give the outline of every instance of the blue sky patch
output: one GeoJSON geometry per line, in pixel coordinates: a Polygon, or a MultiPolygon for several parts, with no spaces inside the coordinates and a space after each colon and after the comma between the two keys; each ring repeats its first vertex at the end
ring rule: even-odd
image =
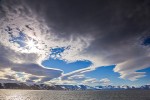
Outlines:
{"type": "Polygon", "coordinates": [[[17,37],[11,37],[13,38],[8,41],[13,42],[15,42],[21,46],[19,47],[23,47],[26,46],[25,41],[24,43],[25,39],[25,35],[21,32],[19,32],[19,35],[21,36],[17,37]]]}
{"type": "Polygon", "coordinates": [[[150,84],[150,76],[149,78],[150,74],[150,67],[148,68],[147,68],[140,70],[136,71],[139,72],[146,72],[146,76],[141,78],[142,79],[138,80],[136,81],[140,84],[150,84]]]}
{"type": "Polygon", "coordinates": [[[66,73],[71,72],[79,69],[89,67],[92,63],[89,61],[77,61],[72,63],[68,63],[62,60],[56,59],[51,59],[43,61],[42,65],[48,67],[57,68],[63,70],[65,74],[66,73]]]}
{"type": "Polygon", "coordinates": [[[97,68],[97,69],[92,71],[85,74],[85,76],[95,78],[99,80],[105,78],[107,78],[111,80],[112,85],[133,85],[138,86],[146,84],[149,84],[150,82],[149,75],[150,77],[150,68],[144,69],[137,72],[145,72],[147,73],[145,77],[140,78],[140,80],[133,81],[121,79],[118,77],[120,77],[119,73],[113,71],[113,70],[115,67],[115,65],[110,65],[112,66],[106,66],[97,68]]]}
{"type": "Polygon", "coordinates": [[[147,46],[150,45],[150,37],[148,37],[144,39],[143,44],[143,45],[147,46]]]}

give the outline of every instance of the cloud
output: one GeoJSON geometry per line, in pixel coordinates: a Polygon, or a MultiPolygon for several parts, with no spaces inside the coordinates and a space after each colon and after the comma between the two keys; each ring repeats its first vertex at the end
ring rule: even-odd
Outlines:
{"type": "MultiPolygon", "coordinates": [[[[61,76],[63,72],[62,70],[51,68],[47,68],[46,66],[42,66],[41,64],[42,62],[50,57],[53,58],[50,54],[51,54],[53,49],[58,48],[64,48],[65,50],[64,52],[59,54],[61,56],[57,56],[54,58],[65,60],[68,62],[73,62],[79,59],[78,56],[77,56],[73,58],[74,55],[76,55],[85,48],[89,45],[89,41],[91,41],[84,37],[76,38],[73,37],[68,40],[64,39],[59,39],[59,37],[50,31],[50,29],[46,26],[44,21],[40,20],[37,19],[37,15],[34,15],[34,12],[30,11],[30,9],[27,9],[25,5],[22,1],[18,2],[19,5],[13,4],[18,1],[13,2],[9,0],[7,1],[3,1],[2,10],[5,11],[4,15],[6,16],[2,17],[0,23],[1,23],[1,27],[0,33],[1,31],[0,44],[0,51],[1,49],[0,56],[0,61],[1,63],[0,68],[9,68],[16,73],[20,72],[28,74],[35,78],[40,77],[40,78],[36,80],[43,82],[48,81],[54,78],[61,76]],[[27,47],[29,41],[33,41],[33,46],[29,48],[27,47]],[[12,4],[12,5],[11,9],[5,5],[10,5],[8,4],[12,4]]],[[[32,78],[27,77],[24,81],[32,81],[32,78]]],[[[19,75],[18,80],[22,80],[20,77],[19,75]]],[[[24,78],[26,76],[24,75],[23,75],[24,78]]],[[[81,57],[80,60],[82,59],[81,57]]]]}
{"type": "Polygon", "coordinates": [[[140,57],[142,58],[138,57],[140,58],[131,59],[126,61],[122,63],[117,65],[114,69],[115,72],[120,72],[121,76],[120,78],[132,80],[131,81],[137,80],[139,78],[146,76],[145,73],[146,72],[134,72],[136,71],[147,68],[148,66],[149,68],[149,60],[150,58],[148,57],[140,57]]]}
{"type": "MultiPolygon", "coordinates": [[[[81,85],[82,84],[91,85],[95,86],[93,85],[107,85],[111,84],[111,82],[108,78],[104,78],[99,80],[95,78],[87,77],[83,74],[85,73],[80,73],[70,74],[70,73],[67,75],[63,75],[65,76],[60,77],[59,81],[63,82],[62,83],[67,81],[68,84],[69,82],[73,84],[74,82],[74,84],[78,84],[81,85]]],[[[57,84],[57,82],[59,80],[55,80],[57,84]]]]}
{"type": "Polygon", "coordinates": [[[90,78],[83,81],[84,84],[88,84],[99,83],[97,79],[95,78],[90,78]]]}
{"type": "Polygon", "coordinates": [[[0,41],[0,70],[3,70],[2,78],[0,79],[15,80],[27,82],[25,81],[30,80],[34,81],[37,77],[37,80],[44,82],[44,78],[46,77],[48,81],[49,80],[59,77],[63,72],[62,70],[51,68],[47,68],[41,65],[42,61],[47,58],[48,54],[46,54],[49,50],[49,48],[42,49],[43,45],[41,45],[43,41],[40,41],[38,37],[41,37],[40,31],[44,32],[40,26],[38,26],[39,24],[34,15],[33,16],[30,11],[28,12],[29,9],[26,9],[24,5],[21,2],[13,1],[13,2],[9,0],[7,1],[3,1],[1,6],[2,10],[0,10],[1,12],[3,11],[6,13],[1,13],[5,15],[1,17],[0,24],[1,24],[0,29],[1,34],[0,41]],[[38,44],[37,44],[31,48],[26,48],[24,47],[28,44],[25,44],[26,42],[30,41],[34,39],[34,42],[38,41],[38,44]],[[28,25],[33,24],[34,22],[33,29],[34,30],[30,30],[26,25],[28,25]],[[5,69],[10,69],[9,75],[7,70],[7,72],[6,73],[5,69]],[[13,5],[9,8],[8,4],[12,4],[13,5]],[[25,46],[21,44],[22,42],[23,44],[24,42],[25,46]],[[24,6],[17,5],[22,4],[24,6]],[[30,18],[31,15],[34,17],[30,18]],[[38,27],[36,30],[34,28],[38,27]],[[35,40],[35,36],[36,38],[38,40],[35,40]],[[30,77],[34,77],[34,79],[32,78],[30,77]],[[17,4],[15,2],[19,3],[17,4]],[[40,47],[42,48],[37,48],[40,47]]]}
{"type": "Polygon", "coordinates": [[[109,79],[107,78],[105,78],[98,80],[95,78],[89,78],[85,80],[84,79],[83,84],[91,85],[89,84],[93,84],[96,85],[94,84],[99,85],[110,85],[111,83],[109,79]]]}
{"type": "Polygon", "coordinates": [[[1,64],[0,69],[4,69],[5,67],[5,69],[9,68],[13,71],[18,72],[23,72],[29,74],[39,76],[37,77],[43,76],[47,77],[49,80],[53,78],[55,78],[61,76],[62,72],[61,70],[57,69],[48,68],[44,68],[43,66],[38,64],[38,62],[36,65],[36,60],[38,59],[38,55],[33,53],[34,54],[27,54],[16,52],[12,50],[1,45],[0,46],[0,50],[3,52],[0,52],[0,62],[1,64]]]}
{"type": "Polygon", "coordinates": [[[99,84],[107,85],[112,84],[109,82],[111,82],[108,78],[104,78],[99,81],[101,83],[99,84]]]}
{"type": "Polygon", "coordinates": [[[141,69],[148,68],[150,64],[149,61],[150,54],[149,52],[150,50],[148,46],[142,45],[143,40],[140,38],[149,36],[149,28],[150,24],[149,13],[150,12],[148,3],[150,1],[143,1],[139,2],[133,1],[120,2],[119,0],[113,2],[109,0],[103,1],[98,1],[84,0],[80,1],[76,0],[69,1],[67,0],[63,1],[41,0],[19,0],[21,1],[15,0],[14,1],[8,0],[2,0],[0,13],[0,30],[1,34],[0,41],[0,68],[10,68],[17,73],[21,71],[30,74],[40,76],[46,76],[38,80],[47,81],[54,78],[59,77],[66,81],[70,79],[83,78],[81,74],[94,70],[99,67],[110,65],[116,65],[113,71],[120,73],[120,78],[132,80],[136,80],[141,77],[145,76],[146,72],[136,72],[141,69]],[[63,74],[63,71],[58,69],[47,68],[41,65],[42,61],[43,61],[51,57],[50,54],[53,48],[67,48],[57,56],[53,58],[63,60],[67,62],[74,62],[80,60],[84,61],[85,60],[91,61],[93,65],[83,69],[77,70],[71,73],[63,74]],[[25,47],[19,42],[12,42],[9,40],[16,39],[20,38],[20,32],[24,34],[25,40],[22,42],[27,42],[27,40],[34,40],[34,46],[30,49],[25,47]]]}
{"type": "MultiPolygon", "coordinates": [[[[130,73],[127,72],[126,69],[131,69],[131,73],[137,73],[134,74],[135,80],[141,77],[145,76],[144,73],[135,72],[141,69],[148,68],[150,64],[149,61],[142,63],[142,59],[149,58],[150,54],[149,53],[149,47],[145,47],[144,45],[141,45],[142,39],[140,38],[149,36],[149,21],[150,23],[149,14],[150,10],[149,9],[149,1],[126,1],[128,2],[112,1],[108,0],[104,1],[92,1],[88,0],[84,1],[84,0],[80,1],[76,0],[70,1],[50,1],[44,0],[44,2],[39,1],[39,2],[34,3],[34,0],[31,4],[30,0],[26,2],[34,11],[36,13],[40,11],[43,16],[46,20],[47,24],[55,34],[61,38],[66,38],[64,39],[73,38],[79,38],[83,36],[92,41],[87,41],[88,46],[80,45],[82,46],[80,50],[75,51],[71,52],[74,54],[68,54],[69,51],[62,53],[62,59],[74,61],[78,59],[83,60],[85,59],[91,61],[93,64],[93,68],[90,67],[88,71],[92,70],[97,67],[109,65],[116,65],[114,71],[120,73],[120,78],[125,78],[130,80],[130,73]],[[129,60],[135,60],[141,58],[137,66],[136,62],[130,64],[129,60]],[[36,10],[37,6],[40,6],[38,10],[36,10]],[[117,69],[123,69],[121,70],[115,70],[117,69]],[[126,65],[124,66],[124,62],[126,65]]],[[[73,75],[82,71],[78,70],[79,72],[75,71],[73,75]]],[[[82,42],[77,41],[78,44],[82,44],[82,42]]],[[[76,46],[74,50],[80,46],[76,46]]],[[[87,69],[82,69],[85,70],[87,69]]]]}

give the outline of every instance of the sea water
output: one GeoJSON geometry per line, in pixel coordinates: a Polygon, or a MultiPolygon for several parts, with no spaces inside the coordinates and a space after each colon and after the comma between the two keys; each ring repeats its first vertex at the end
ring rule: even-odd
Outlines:
{"type": "Polygon", "coordinates": [[[150,90],[110,90],[92,91],[71,91],[53,90],[11,90],[7,89],[9,90],[0,90],[0,100],[150,100],[150,90]]]}

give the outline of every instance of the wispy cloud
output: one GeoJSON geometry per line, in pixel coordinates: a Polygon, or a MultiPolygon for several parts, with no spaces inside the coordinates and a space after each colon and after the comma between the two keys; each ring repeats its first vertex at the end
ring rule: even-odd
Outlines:
{"type": "Polygon", "coordinates": [[[111,81],[107,78],[105,78],[98,80],[95,78],[89,78],[85,80],[84,79],[83,84],[91,85],[89,84],[96,85],[110,85],[111,83],[111,81]]]}

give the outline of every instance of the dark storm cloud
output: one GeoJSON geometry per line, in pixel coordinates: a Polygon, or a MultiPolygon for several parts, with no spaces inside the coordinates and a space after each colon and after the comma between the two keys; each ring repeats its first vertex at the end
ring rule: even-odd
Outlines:
{"type": "MultiPolygon", "coordinates": [[[[117,64],[125,62],[127,67],[124,73],[124,68],[120,66],[116,66],[115,71],[120,73],[124,77],[125,77],[126,71],[130,70],[134,72],[136,68],[139,68],[135,63],[131,64],[128,61],[129,59],[133,59],[133,62],[137,61],[137,58],[144,59],[149,55],[149,49],[141,46],[142,41],[141,38],[149,36],[150,28],[149,29],[150,23],[150,0],[114,0],[116,1],[108,0],[93,0],[95,1],[87,0],[32,0],[28,0],[26,3],[40,16],[44,17],[48,25],[54,33],[62,38],[68,38],[69,36],[73,36],[77,38],[81,36],[90,36],[95,37],[91,44],[91,45],[83,52],[93,56],[101,57],[103,62],[107,62],[110,64],[117,64]],[[121,72],[118,71],[122,70],[121,72]]],[[[146,65],[150,65],[147,60],[146,65]]],[[[144,68],[146,68],[144,65],[140,65],[144,68]]],[[[141,64],[142,64],[143,60],[140,60],[141,64]]],[[[128,76],[135,76],[133,74],[128,76]]],[[[121,65],[124,66],[126,65],[121,65]]],[[[135,79],[130,79],[133,80],[135,79]]]]}
{"type": "Polygon", "coordinates": [[[95,1],[87,0],[37,0],[27,0],[27,4],[38,14],[45,17],[46,21],[52,30],[63,35],[76,34],[89,34],[98,36],[104,36],[103,38],[107,40],[107,42],[115,42],[118,40],[122,40],[122,38],[126,39],[134,36],[140,34],[146,29],[146,31],[149,27],[150,23],[150,18],[149,20],[150,14],[150,2],[147,0],[135,0],[137,1],[129,0],[118,0],[114,1],[108,0],[93,0],[95,1]]]}
{"type": "MultiPolygon", "coordinates": [[[[94,37],[95,39],[92,44],[87,50],[87,52],[92,51],[94,51],[95,54],[99,54],[99,50],[100,51],[105,53],[105,50],[110,51],[108,52],[120,51],[120,49],[123,49],[127,47],[130,42],[135,41],[140,37],[144,36],[144,32],[147,36],[148,35],[150,30],[149,25],[150,27],[150,1],[146,0],[136,0],[138,1],[130,0],[118,0],[114,1],[110,0],[93,0],[95,1],[87,0],[35,0],[29,1],[27,3],[36,13],[45,18],[47,23],[49,26],[54,32],[56,34],[60,36],[60,38],[64,38],[69,37],[71,34],[75,37],[82,36],[86,36],[90,35],[94,37]]],[[[140,55],[146,54],[141,50],[137,50],[140,48],[135,48],[136,51],[130,53],[129,55],[140,55]],[[140,53],[137,52],[140,51],[140,53]]],[[[116,55],[118,54],[114,54],[110,57],[110,56],[104,59],[110,58],[116,55]]],[[[122,59],[119,60],[122,61],[122,59]]]]}
{"type": "MultiPolygon", "coordinates": [[[[10,1],[12,0],[7,0],[7,4],[9,8],[9,10],[13,10],[12,8],[16,5],[21,4],[23,5],[25,9],[22,11],[27,13],[30,9],[27,9],[28,5],[39,17],[40,18],[45,18],[47,23],[52,30],[58,35],[65,37],[72,35],[91,35],[95,37],[94,46],[93,44],[91,48],[97,48],[98,45],[107,49],[111,49],[113,47],[120,45],[119,41],[123,41],[131,39],[140,36],[144,32],[149,32],[150,20],[150,5],[150,1],[146,0],[135,0],[137,1],[131,0],[114,0],[116,1],[108,0],[93,0],[95,1],[87,0],[25,0],[17,1],[19,0],[10,1]],[[111,45],[114,44],[116,45],[111,45]]],[[[14,12],[15,14],[15,9],[14,12]]]]}

